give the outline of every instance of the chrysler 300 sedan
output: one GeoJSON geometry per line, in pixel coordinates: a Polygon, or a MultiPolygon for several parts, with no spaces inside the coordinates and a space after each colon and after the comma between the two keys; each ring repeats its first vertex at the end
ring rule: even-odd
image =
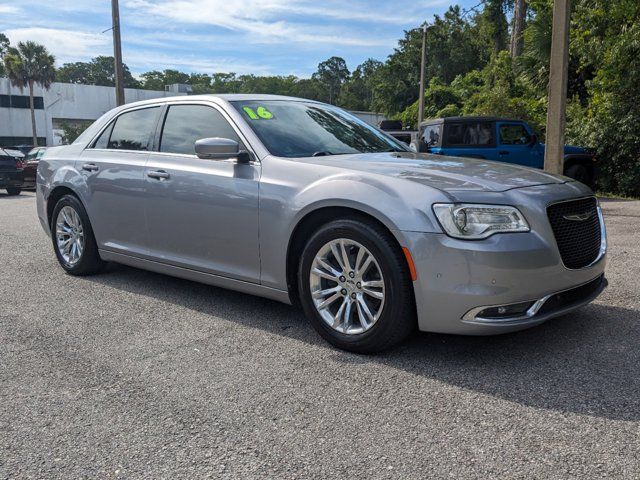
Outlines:
{"type": "Polygon", "coordinates": [[[115,262],[300,305],[316,331],[335,346],[357,352],[374,352],[396,345],[413,330],[459,334],[496,334],[532,326],[591,302],[605,287],[606,234],[599,204],[590,188],[569,178],[524,167],[482,160],[414,153],[399,142],[336,107],[302,99],[263,95],[221,95],[166,98],[129,104],[106,113],[69,146],[49,148],[39,164],[37,182],[38,215],[62,268],[72,275],[96,274],[106,262],[115,262]]]}

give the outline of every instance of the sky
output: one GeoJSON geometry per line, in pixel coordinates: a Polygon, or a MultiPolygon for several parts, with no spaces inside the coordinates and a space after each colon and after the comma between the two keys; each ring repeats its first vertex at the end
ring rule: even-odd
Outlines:
{"type": "MultiPolygon", "coordinates": [[[[187,72],[234,72],[238,74],[311,76],[320,62],[334,55],[345,59],[349,68],[353,69],[369,57],[383,61],[392,52],[403,32],[446,11],[453,3],[467,9],[477,4],[477,0],[353,0],[349,1],[275,0],[120,0],[123,59],[135,76],[150,70],[176,69],[187,72]]],[[[86,61],[98,55],[112,55],[111,14],[111,2],[107,0],[15,0],[11,2],[0,0],[0,32],[4,32],[12,42],[31,40],[44,44],[55,57],[57,66],[67,62],[86,61]]]]}

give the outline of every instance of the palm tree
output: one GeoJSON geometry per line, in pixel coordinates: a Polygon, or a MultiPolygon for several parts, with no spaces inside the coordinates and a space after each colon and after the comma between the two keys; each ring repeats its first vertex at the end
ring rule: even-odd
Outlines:
{"type": "Polygon", "coordinates": [[[37,84],[46,89],[49,88],[55,77],[54,57],[50,54],[44,46],[31,41],[17,43],[17,47],[9,47],[4,57],[4,63],[7,74],[11,81],[12,85],[19,87],[21,91],[27,86],[29,87],[30,106],[33,138],[33,146],[38,146],[37,137],[34,103],[34,85],[37,84]]]}

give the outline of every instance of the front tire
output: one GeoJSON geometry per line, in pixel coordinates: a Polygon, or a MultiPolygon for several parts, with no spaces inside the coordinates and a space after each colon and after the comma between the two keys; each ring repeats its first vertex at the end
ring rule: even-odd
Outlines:
{"type": "Polygon", "coordinates": [[[13,187],[11,187],[6,189],[9,196],[15,196],[20,195],[21,191],[21,188],[13,187]]]}
{"type": "Polygon", "coordinates": [[[566,170],[565,175],[571,178],[588,186],[592,187],[592,176],[589,170],[585,165],[581,164],[576,164],[569,166],[566,170]]]}
{"type": "Polygon", "coordinates": [[[55,253],[59,263],[66,272],[72,275],[81,276],[97,273],[103,268],[104,264],[99,255],[97,245],[87,213],[81,202],[74,195],[65,195],[56,204],[53,211],[51,227],[51,236],[55,253]]]}
{"type": "Polygon", "coordinates": [[[354,219],[344,219],[330,222],[321,227],[312,235],[303,251],[298,273],[299,295],[303,309],[317,332],[331,344],[342,349],[359,353],[373,353],[388,349],[403,341],[416,327],[413,287],[405,257],[392,236],[383,228],[373,223],[354,219]]]}

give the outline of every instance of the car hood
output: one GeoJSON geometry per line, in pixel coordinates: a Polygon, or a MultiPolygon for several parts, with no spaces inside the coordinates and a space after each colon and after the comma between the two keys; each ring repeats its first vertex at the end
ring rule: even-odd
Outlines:
{"type": "Polygon", "coordinates": [[[477,159],[413,153],[397,153],[356,154],[315,157],[307,160],[319,165],[336,166],[352,170],[380,174],[420,183],[444,191],[489,191],[498,192],[518,188],[546,184],[556,184],[565,183],[571,179],[539,170],[506,163],[477,159]]]}

